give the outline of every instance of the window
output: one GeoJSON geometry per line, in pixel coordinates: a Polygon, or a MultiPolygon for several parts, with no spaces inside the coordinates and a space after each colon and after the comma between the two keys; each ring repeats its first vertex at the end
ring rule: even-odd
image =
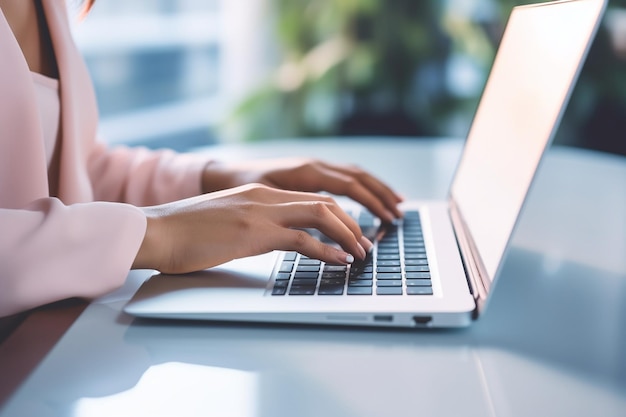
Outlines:
{"type": "Polygon", "coordinates": [[[260,41],[257,28],[252,23],[259,23],[259,7],[251,6],[248,1],[190,0],[164,0],[145,2],[130,2],[123,0],[99,0],[84,21],[79,21],[77,8],[70,10],[74,38],[86,61],[93,79],[99,103],[101,137],[110,144],[137,144],[155,148],[166,146],[180,151],[216,142],[216,135],[212,128],[221,120],[229,107],[254,79],[262,65],[250,61],[263,56],[246,54],[240,45],[245,44],[247,50],[260,41]],[[240,24],[235,31],[231,29],[230,16],[236,16],[240,24]]]}

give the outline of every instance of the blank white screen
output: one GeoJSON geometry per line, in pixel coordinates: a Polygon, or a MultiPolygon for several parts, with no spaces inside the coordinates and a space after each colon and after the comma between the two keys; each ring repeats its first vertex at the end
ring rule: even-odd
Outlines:
{"type": "Polygon", "coordinates": [[[604,0],[575,0],[518,7],[512,12],[466,142],[466,146],[451,188],[451,195],[466,223],[490,279],[494,278],[542,154],[552,136],[596,28],[598,19],[604,9],[604,0]]]}

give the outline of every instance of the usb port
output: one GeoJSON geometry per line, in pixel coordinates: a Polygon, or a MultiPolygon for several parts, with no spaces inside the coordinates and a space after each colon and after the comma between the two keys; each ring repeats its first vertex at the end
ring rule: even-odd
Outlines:
{"type": "Polygon", "coordinates": [[[418,315],[412,317],[414,322],[417,326],[425,326],[429,324],[432,320],[432,316],[416,316],[418,315]]]}

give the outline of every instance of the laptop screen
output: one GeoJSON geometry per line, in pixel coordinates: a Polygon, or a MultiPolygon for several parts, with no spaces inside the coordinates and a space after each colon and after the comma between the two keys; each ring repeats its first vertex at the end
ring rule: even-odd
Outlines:
{"type": "Polygon", "coordinates": [[[451,196],[463,219],[490,280],[495,276],[542,154],[553,136],[605,6],[605,0],[572,0],[517,7],[512,12],[470,130],[464,151],[451,188],[451,196]]]}

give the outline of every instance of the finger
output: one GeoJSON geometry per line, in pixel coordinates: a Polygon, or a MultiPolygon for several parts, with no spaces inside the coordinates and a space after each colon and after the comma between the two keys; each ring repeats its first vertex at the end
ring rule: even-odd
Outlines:
{"type": "MultiPolygon", "coordinates": [[[[302,191],[316,192],[321,191],[327,191],[337,194],[347,195],[365,205],[377,215],[386,221],[391,221],[395,218],[402,217],[397,205],[403,199],[383,183],[357,167],[339,166],[320,161],[315,161],[305,165],[309,172],[297,181],[297,186],[302,191]],[[365,197],[364,193],[358,190],[354,195],[347,192],[345,182],[359,182],[371,197],[365,197]],[[381,201],[378,205],[371,196],[381,201]]],[[[270,183],[279,188],[296,189],[296,184],[286,185],[282,180],[281,185],[277,182],[270,183]]]]}
{"type": "Polygon", "coordinates": [[[325,190],[334,194],[343,195],[347,196],[363,205],[375,215],[388,222],[393,221],[397,216],[389,209],[385,205],[379,198],[355,178],[336,171],[326,170],[325,174],[328,179],[325,186],[325,190]]]}
{"type": "Polygon", "coordinates": [[[309,235],[307,232],[301,230],[283,229],[279,232],[281,235],[281,241],[277,245],[278,249],[289,251],[296,251],[310,258],[319,259],[325,262],[333,264],[348,264],[354,262],[354,256],[338,248],[325,244],[309,235]]]}
{"type": "Polygon", "coordinates": [[[263,186],[255,186],[250,188],[249,192],[259,194],[254,198],[258,201],[263,201],[270,210],[269,215],[274,215],[274,222],[285,227],[316,228],[347,250],[359,259],[363,259],[366,255],[366,251],[362,245],[362,231],[355,219],[348,214],[330,197],[315,193],[291,191],[274,189],[263,186]]]}
{"type": "Polygon", "coordinates": [[[331,203],[327,206],[330,211],[344,224],[349,228],[351,232],[355,235],[357,239],[360,239],[362,235],[362,231],[357,221],[349,214],[340,207],[331,197],[326,197],[331,200],[331,203]]]}
{"type": "Polygon", "coordinates": [[[373,245],[371,241],[370,241],[362,234],[362,230],[358,223],[352,216],[347,213],[337,204],[331,198],[333,204],[328,205],[329,209],[348,227],[357,238],[361,246],[365,251],[365,253],[369,252],[373,245]]]}
{"type": "Polygon", "coordinates": [[[382,181],[366,171],[357,166],[332,164],[327,162],[322,162],[319,163],[327,169],[335,170],[344,174],[352,176],[370,184],[375,188],[381,190],[381,193],[389,194],[395,202],[399,202],[403,201],[403,198],[382,181]]]}
{"type": "Polygon", "coordinates": [[[277,217],[277,222],[285,227],[294,228],[315,228],[334,241],[347,251],[359,259],[364,259],[366,255],[366,251],[361,244],[361,230],[353,219],[345,214],[342,210],[332,204],[326,203],[319,201],[314,202],[290,203],[275,206],[273,212],[277,217]],[[343,213],[346,217],[343,218],[339,217],[343,213]]]}
{"type": "Polygon", "coordinates": [[[331,164],[323,162],[323,166],[328,169],[336,171],[354,178],[360,182],[383,202],[386,208],[390,210],[396,217],[400,217],[403,215],[396,205],[404,200],[399,194],[394,191],[387,185],[367,172],[357,167],[343,166],[331,164]]]}
{"type": "Polygon", "coordinates": [[[273,190],[273,194],[267,202],[275,204],[298,202],[307,202],[311,203],[320,202],[325,204],[330,211],[344,223],[359,240],[362,234],[361,229],[356,220],[342,209],[335,201],[332,197],[322,195],[315,193],[279,190],[273,190]]]}

